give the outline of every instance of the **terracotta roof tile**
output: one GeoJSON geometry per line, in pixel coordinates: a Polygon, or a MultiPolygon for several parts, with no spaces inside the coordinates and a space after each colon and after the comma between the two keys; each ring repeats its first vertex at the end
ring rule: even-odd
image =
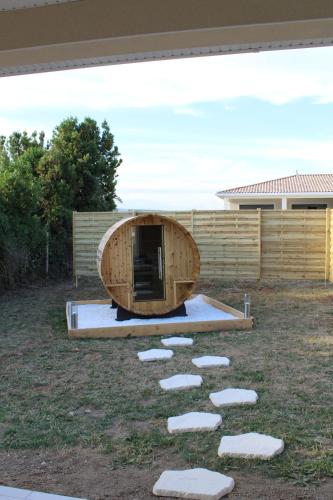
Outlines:
{"type": "Polygon", "coordinates": [[[292,176],[276,179],[254,184],[234,188],[221,191],[217,193],[218,196],[228,194],[275,194],[308,193],[333,192],[333,174],[297,174],[292,176]]]}

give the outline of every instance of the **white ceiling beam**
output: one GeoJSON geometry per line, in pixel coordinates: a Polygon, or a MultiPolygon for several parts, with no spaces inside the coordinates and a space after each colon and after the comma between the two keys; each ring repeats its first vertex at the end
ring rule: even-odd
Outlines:
{"type": "Polygon", "coordinates": [[[333,45],[333,2],[329,0],[305,0],[294,2],[287,0],[193,0],[78,0],[42,7],[0,12],[0,75],[7,75],[64,69],[69,68],[178,57],[188,57],[200,55],[329,45],[333,45]]]}

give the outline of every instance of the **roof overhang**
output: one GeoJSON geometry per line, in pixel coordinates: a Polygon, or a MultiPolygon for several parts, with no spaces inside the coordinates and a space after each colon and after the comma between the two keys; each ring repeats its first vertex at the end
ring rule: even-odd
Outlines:
{"type": "Polygon", "coordinates": [[[327,46],[333,44],[333,1],[326,0],[290,2],[290,0],[224,0],[159,0],[62,0],[56,4],[52,1],[15,0],[16,10],[1,11],[1,4],[8,7],[8,0],[0,1],[0,76],[100,65],[169,58],[174,58],[302,47],[327,46]],[[31,8],[36,3],[48,5],[31,8]]]}
{"type": "Polygon", "coordinates": [[[308,193],[307,192],[301,193],[229,193],[217,192],[216,194],[219,198],[224,199],[228,198],[229,199],[246,199],[250,198],[259,199],[263,198],[264,199],[268,198],[272,199],[279,198],[333,198],[333,192],[322,192],[312,193],[314,192],[308,193]]]}

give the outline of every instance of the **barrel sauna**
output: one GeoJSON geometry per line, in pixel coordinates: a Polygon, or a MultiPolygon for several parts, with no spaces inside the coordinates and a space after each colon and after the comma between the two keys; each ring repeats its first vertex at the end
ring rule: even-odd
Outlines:
{"type": "Polygon", "coordinates": [[[108,229],[99,244],[97,255],[97,266],[100,277],[108,293],[116,304],[135,315],[146,316],[162,316],[177,310],[192,293],[200,270],[200,258],[198,248],[190,233],[180,224],[176,220],[160,215],[150,214],[136,216],[121,220],[108,229]]]}

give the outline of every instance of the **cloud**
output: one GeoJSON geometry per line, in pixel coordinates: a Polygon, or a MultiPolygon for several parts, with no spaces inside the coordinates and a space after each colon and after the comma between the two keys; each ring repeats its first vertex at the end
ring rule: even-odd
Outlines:
{"type": "Polygon", "coordinates": [[[185,115],[193,117],[203,117],[204,115],[204,113],[192,107],[177,107],[179,108],[174,108],[173,112],[177,115],[185,115]]]}
{"type": "MultiPolygon", "coordinates": [[[[282,105],[304,98],[310,98],[319,104],[333,103],[333,65],[329,64],[333,54],[333,48],[323,48],[154,62],[5,78],[0,79],[1,104],[0,133],[7,135],[14,130],[45,130],[48,137],[52,130],[45,125],[50,116],[83,115],[101,111],[106,114],[114,109],[142,109],[168,106],[172,112],[192,118],[203,116],[202,103],[222,102],[226,111],[237,108],[236,98],[250,97],[278,105],[282,105]]],[[[222,201],[215,196],[216,191],[242,185],[294,174],[296,169],[303,173],[332,172],[333,142],[329,136],[324,140],[307,140],[278,137],[256,137],[210,135],[209,131],[195,142],[190,133],[184,134],[182,130],[174,130],[159,139],[146,117],[141,121],[128,121],[126,130],[122,130],[123,144],[118,144],[125,160],[120,168],[117,192],[124,203],[120,207],[138,209],[208,209],[223,208],[222,201]],[[174,136],[176,141],[167,140],[174,136]]]]}
{"type": "Polygon", "coordinates": [[[310,140],[281,138],[261,138],[255,139],[253,138],[249,141],[243,139],[239,141],[229,141],[225,146],[224,150],[227,155],[233,155],[236,150],[236,145],[238,142],[239,150],[238,154],[245,158],[258,158],[264,160],[271,164],[278,161],[297,160],[304,162],[305,167],[308,162],[316,164],[318,169],[322,165],[323,168],[332,171],[333,145],[333,137],[325,139],[314,139],[310,140]]]}
{"type": "Polygon", "coordinates": [[[144,144],[149,156],[135,144],[131,144],[128,149],[125,163],[120,167],[117,191],[123,202],[122,208],[143,209],[223,209],[223,202],[215,196],[216,191],[295,174],[297,168],[300,173],[332,173],[331,159],[333,152],[331,140],[294,141],[282,138],[274,138],[245,142],[240,138],[239,140],[227,141],[208,148],[205,142],[199,143],[175,144],[177,143],[144,144]]]}
{"type": "Polygon", "coordinates": [[[0,117],[0,135],[4,135],[8,137],[11,134],[15,131],[26,131],[30,134],[35,131],[39,132],[43,130],[45,133],[47,138],[51,137],[52,133],[51,127],[47,126],[42,120],[38,119],[34,119],[30,116],[25,118],[0,117]]]}
{"type": "Polygon", "coordinates": [[[105,111],[116,108],[145,108],[161,106],[170,106],[178,110],[191,110],[196,103],[229,101],[241,97],[252,97],[278,105],[284,104],[305,97],[313,98],[319,103],[333,103],[333,65],[329,63],[333,54],[333,47],[234,55],[141,63],[40,74],[9,77],[0,79],[1,110],[36,110],[45,108],[62,109],[69,113],[79,109],[105,111]]]}

